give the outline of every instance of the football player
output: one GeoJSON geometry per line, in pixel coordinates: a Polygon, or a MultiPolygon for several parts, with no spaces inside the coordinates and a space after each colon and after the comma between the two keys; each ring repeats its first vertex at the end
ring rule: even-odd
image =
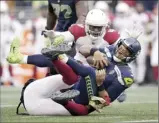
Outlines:
{"type": "MultiPolygon", "coordinates": [[[[86,44],[94,45],[98,47],[101,46],[106,46],[108,41],[109,45],[110,44],[114,43],[119,38],[119,34],[115,31],[107,28],[107,18],[103,12],[101,10],[97,9],[92,9],[87,15],[85,22],[85,30],[83,26],[78,25],[74,25],[70,27],[70,31],[63,32],[63,33],[58,32],[56,33],[63,34],[64,34],[64,36],[60,36],[55,39],[54,40],[53,45],[58,45],[58,44],[63,42],[64,41],[71,41],[71,43],[72,43],[74,39],[78,41],[75,42],[77,51],[78,49],[79,44],[80,46],[86,44]],[[84,36],[87,35],[87,39],[86,39],[81,36],[84,36]],[[72,31],[72,35],[71,33],[72,31]],[[97,25],[99,26],[96,26],[97,25]],[[69,38],[70,37],[72,38],[69,38]],[[78,39],[80,40],[77,40],[78,39]],[[88,41],[85,41],[86,40],[88,41]]],[[[26,63],[35,65],[41,67],[40,62],[46,61],[44,56],[40,55],[38,55],[35,59],[33,54],[33,56],[25,56],[20,54],[16,54],[15,57],[11,52],[8,56],[8,62],[13,63],[26,63]]],[[[76,59],[84,63],[87,61],[85,59],[78,51],[74,59],[76,59]]],[[[50,63],[50,64],[48,67],[52,66],[51,62],[48,60],[47,65],[50,63]]],[[[45,34],[47,33],[48,35],[48,32],[45,32],[45,34]]],[[[51,32],[53,32],[52,30],[51,32]]],[[[16,44],[16,41],[15,42],[16,44]]]]}
{"type": "Polygon", "coordinates": [[[84,23],[84,21],[88,11],[88,7],[85,1],[77,0],[68,0],[70,1],[62,0],[48,0],[48,11],[47,22],[46,29],[48,30],[52,30],[55,27],[56,32],[57,31],[64,32],[62,31],[67,31],[70,26],[75,23],[84,23]],[[56,20],[57,22],[57,26],[56,24],[56,20]]]}
{"type": "Polygon", "coordinates": [[[108,66],[105,66],[103,71],[96,71],[96,69],[90,66],[85,66],[68,57],[65,55],[58,55],[58,53],[62,53],[70,50],[67,45],[61,45],[57,47],[53,47],[52,49],[43,49],[42,53],[53,60],[53,63],[60,72],[64,77],[66,79],[71,78],[75,79],[73,83],[68,83],[64,80],[63,84],[60,80],[56,80],[54,76],[60,76],[56,75],[37,80],[32,83],[28,85],[24,92],[24,101],[25,107],[29,114],[34,115],[67,115],[74,114],[70,112],[76,110],[76,116],[78,111],[85,112],[82,114],[86,115],[91,112],[87,106],[82,106],[89,104],[90,95],[94,95],[97,96],[98,94],[105,99],[104,106],[114,101],[124,90],[128,88],[134,83],[134,79],[130,68],[128,65],[128,63],[136,59],[141,50],[141,46],[137,39],[133,38],[129,38],[125,39],[121,39],[116,46],[112,46],[103,48],[95,48],[88,46],[84,46],[79,49],[81,53],[86,56],[100,54],[102,57],[104,52],[105,57],[109,62],[108,66]],[[71,102],[63,103],[59,104],[52,100],[52,96],[53,92],[62,89],[70,87],[68,86],[74,83],[73,88],[80,91],[80,95],[73,100],[77,103],[75,107],[70,106],[71,102]],[[97,72],[103,72],[104,77],[104,81],[97,81],[97,72]],[[90,84],[90,88],[94,88],[92,92],[88,91],[88,83],[90,84]],[[78,108],[77,107],[83,108],[83,110],[78,108]],[[83,104],[80,107],[79,104],[83,104]]]}
{"type": "MultiPolygon", "coordinates": [[[[89,55],[93,55],[102,54],[98,56],[100,56],[109,61],[109,64],[103,68],[107,69],[106,70],[107,75],[104,81],[104,86],[108,93],[109,95],[109,91],[108,91],[111,84],[117,84],[118,86],[119,82],[122,86],[121,86],[112,95],[110,94],[111,101],[114,101],[119,95],[117,94],[120,94],[134,82],[133,77],[133,75],[130,68],[129,69],[128,63],[129,63],[135,59],[139,54],[141,50],[141,48],[140,44],[136,38],[127,38],[125,39],[120,39],[117,45],[98,49],[91,46],[83,46],[80,48],[80,52],[85,56],[88,57],[89,55]],[[104,55],[101,53],[103,53],[107,56],[102,56],[104,55]]],[[[83,77],[88,75],[91,74],[91,69],[95,74],[95,69],[91,67],[82,65],[79,63],[77,63],[73,60],[65,55],[63,55],[64,58],[60,58],[61,56],[58,58],[63,60],[62,61],[66,63],[78,74],[83,77]]],[[[52,55],[54,59],[54,54],[58,55],[58,52],[63,52],[64,48],[60,50],[60,48],[58,49],[55,48],[51,49],[47,48],[42,50],[43,55],[52,58],[52,55]]],[[[79,95],[82,97],[80,98],[84,98],[84,95],[79,95]]],[[[82,90],[80,94],[81,94],[85,91],[83,90],[82,90]]],[[[84,88],[79,87],[79,88],[83,89],[84,88]]],[[[86,99],[83,100],[87,101],[86,100],[86,99]]]]}
{"type": "MultiPolygon", "coordinates": [[[[118,40],[119,36],[120,36],[118,32],[114,30],[109,28],[108,25],[109,22],[107,17],[103,11],[99,9],[93,9],[91,10],[90,10],[86,17],[85,23],[84,25],[80,24],[74,24],[70,27],[68,31],[63,32],[59,32],[52,30],[47,30],[43,31],[43,34],[48,37],[52,40],[52,44],[57,46],[58,45],[61,43],[66,42],[75,43],[80,44],[81,41],[84,36],[87,36],[84,38],[87,38],[85,44],[89,42],[90,42],[91,45],[96,45],[97,47],[106,45],[111,44],[112,44],[118,40]]],[[[82,58],[81,54],[77,53],[75,57],[75,59],[79,59],[78,60],[82,59],[81,56],[82,58]]],[[[77,51],[78,53],[78,47],[76,47],[77,51]]]]}

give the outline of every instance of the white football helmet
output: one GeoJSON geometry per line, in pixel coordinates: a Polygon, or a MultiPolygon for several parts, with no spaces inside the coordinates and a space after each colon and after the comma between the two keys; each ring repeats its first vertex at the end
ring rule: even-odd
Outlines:
{"type": "Polygon", "coordinates": [[[122,16],[128,16],[130,11],[130,9],[129,5],[124,2],[119,2],[116,7],[115,9],[117,14],[117,15],[122,16]]]}
{"type": "Polygon", "coordinates": [[[106,31],[106,27],[107,27],[109,22],[107,17],[105,13],[102,10],[98,9],[93,9],[89,11],[86,17],[85,22],[85,31],[88,36],[91,36],[89,37],[93,40],[97,40],[99,38],[103,38],[103,35],[104,37],[106,31]]]}

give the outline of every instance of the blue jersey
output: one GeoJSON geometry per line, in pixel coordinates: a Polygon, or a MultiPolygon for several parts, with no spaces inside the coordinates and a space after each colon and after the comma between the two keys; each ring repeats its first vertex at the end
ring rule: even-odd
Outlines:
{"type": "Polygon", "coordinates": [[[62,31],[60,32],[67,31],[70,26],[75,23],[76,23],[77,19],[76,10],[75,5],[78,0],[48,0],[50,5],[52,6],[54,11],[58,18],[58,22],[56,27],[56,31],[62,31]]]}
{"type": "MultiPolygon", "coordinates": [[[[100,51],[106,54],[108,59],[109,59],[110,65],[105,68],[107,74],[104,83],[103,82],[106,91],[107,91],[111,100],[112,103],[122,92],[133,84],[134,80],[132,73],[128,65],[115,62],[112,57],[113,55],[114,48],[115,47],[111,46],[110,47],[102,49],[100,49],[100,51]]],[[[87,105],[89,101],[89,97],[88,95],[93,95],[98,96],[98,92],[96,84],[96,80],[95,69],[89,66],[85,66],[81,64],[70,58],[69,59],[67,63],[77,74],[81,76],[79,82],[76,82],[76,84],[74,84],[73,88],[78,90],[80,91],[80,95],[79,96],[75,98],[75,102],[81,104],[87,105]],[[91,92],[90,86],[94,89],[91,92]],[[89,88],[86,87],[88,87],[89,85],[89,88]]],[[[52,67],[52,62],[42,55],[34,55],[29,57],[28,58],[28,62],[29,64],[33,64],[40,67],[52,67]]]]}
{"type": "MultiPolygon", "coordinates": [[[[110,64],[105,68],[107,74],[103,84],[104,84],[105,89],[108,93],[112,103],[125,89],[127,89],[132,83],[133,85],[134,79],[132,73],[129,66],[127,64],[123,64],[115,62],[112,57],[113,55],[113,51],[114,47],[110,46],[110,47],[104,49],[100,49],[100,51],[104,52],[107,56],[108,60],[109,58],[110,64]]],[[[93,82],[97,82],[95,80],[96,79],[95,74],[95,69],[91,67],[87,67],[83,65],[79,65],[75,64],[73,60],[69,60],[68,62],[69,66],[71,66],[76,72],[77,73],[81,76],[81,80],[74,85],[73,88],[78,90],[80,91],[80,95],[79,96],[75,98],[75,102],[78,103],[86,105],[88,104],[89,100],[87,92],[86,82],[85,80],[85,76],[88,76],[86,75],[93,77],[90,79],[94,80],[92,81],[94,91],[94,95],[97,96],[98,96],[98,94],[96,86],[93,82]],[[83,72],[85,73],[83,77],[83,72]]]]}

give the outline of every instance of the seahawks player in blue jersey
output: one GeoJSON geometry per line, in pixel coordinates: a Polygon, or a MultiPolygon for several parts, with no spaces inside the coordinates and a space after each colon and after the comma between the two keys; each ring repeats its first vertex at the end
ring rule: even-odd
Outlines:
{"type": "Polygon", "coordinates": [[[88,7],[85,1],[77,0],[48,0],[48,10],[47,23],[46,28],[47,30],[51,30],[56,26],[56,31],[62,31],[60,32],[67,31],[70,26],[75,23],[79,23],[84,24],[84,22],[86,15],[88,11],[88,7]],[[57,21],[57,25],[56,25],[56,21],[57,21]]]}
{"type": "MultiPolygon", "coordinates": [[[[76,83],[73,87],[73,88],[79,90],[81,94],[74,99],[76,103],[87,105],[89,101],[89,96],[85,94],[88,93],[86,77],[90,78],[91,83],[93,90],[95,96],[98,96],[98,92],[100,91],[101,92],[99,96],[104,97],[108,97],[106,99],[110,98],[110,102],[113,102],[123,91],[131,86],[134,82],[134,78],[131,71],[130,66],[129,68],[128,63],[136,59],[141,50],[141,47],[139,41],[135,38],[127,38],[125,39],[121,39],[116,45],[98,49],[90,47],[91,46],[84,46],[80,48],[80,52],[85,56],[94,55],[97,53],[103,55],[104,52],[105,56],[105,57],[109,63],[108,66],[104,66],[106,67],[104,68],[106,72],[105,78],[103,82],[100,86],[97,87],[95,83],[96,81],[96,69],[92,67],[88,66],[85,66],[77,62],[71,58],[69,58],[65,55],[59,56],[59,58],[64,62],[70,66],[75,72],[76,73],[81,76],[81,77],[80,81],[76,83]],[[60,57],[63,57],[62,60],[60,57]]],[[[63,46],[61,50],[60,47],[56,48],[49,49],[47,48],[42,50],[43,55],[48,56],[46,57],[54,58],[54,54],[56,54],[65,50],[63,46]]]]}

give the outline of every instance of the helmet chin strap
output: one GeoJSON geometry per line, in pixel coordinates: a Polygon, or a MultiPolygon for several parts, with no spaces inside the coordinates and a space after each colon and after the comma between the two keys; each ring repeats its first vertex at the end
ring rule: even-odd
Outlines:
{"type": "Polygon", "coordinates": [[[113,56],[113,60],[116,62],[122,62],[121,59],[117,58],[114,54],[113,56]]]}

